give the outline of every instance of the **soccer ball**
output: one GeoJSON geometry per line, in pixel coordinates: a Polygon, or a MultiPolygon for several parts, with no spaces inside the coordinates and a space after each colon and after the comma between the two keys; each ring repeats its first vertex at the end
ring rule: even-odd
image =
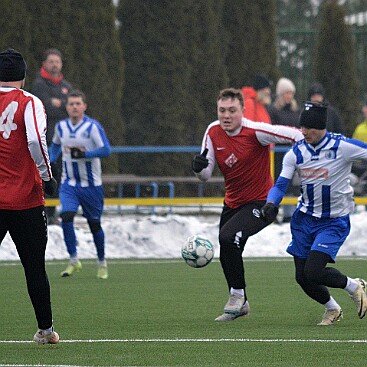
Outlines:
{"type": "Polygon", "coordinates": [[[187,239],[182,246],[181,254],[186,263],[190,266],[196,268],[200,268],[205,266],[209,264],[212,260],[214,256],[214,249],[212,243],[207,239],[199,235],[195,235],[187,238],[187,239]]]}

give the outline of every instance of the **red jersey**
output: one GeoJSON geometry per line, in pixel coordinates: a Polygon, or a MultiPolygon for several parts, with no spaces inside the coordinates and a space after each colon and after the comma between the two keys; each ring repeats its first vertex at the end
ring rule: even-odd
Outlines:
{"type": "Polygon", "coordinates": [[[46,138],[46,117],[42,102],[36,97],[29,93],[17,88],[2,86],[0,92],[0,209],[17,210],[22,210],[44,205],[44,200],[41,177],[47,181],[51,179],[52,175],[48,156],[46,138]]]}
{"type": "Polygon", "coordinates": [[[287,143],[291,144],[304,138],[300,130],[290,127],[279,125],[271,125],[266,123],[256,122],[243,118],[241,130],[235,135],[230,135],[222,129],[218,120],[209,125],[203,139],[202,151],[208,147],[208,152],[207,157],[209,161],[209,166],[195,175],[204,181],[210,179],[216,161],[224,177],[226,190],[225,197],[225,203],[232,208],[236,208],[247,203],[258,200],[266,200],[268,192],[272,186],[273,182],[270,171],[270,149],[269,145],[275,143],[287,143]]]}

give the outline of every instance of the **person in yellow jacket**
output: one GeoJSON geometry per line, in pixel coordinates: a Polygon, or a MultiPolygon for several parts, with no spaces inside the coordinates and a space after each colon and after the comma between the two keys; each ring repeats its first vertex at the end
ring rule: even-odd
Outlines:
{"type": "Polygon", "coordinates": [[[356,139],[360,140],[364,142],[367,142],[367,100],[366,100],[362,108],[362,112],[365,120],[358,124],[354,132],[352,137],[356,139]]]}

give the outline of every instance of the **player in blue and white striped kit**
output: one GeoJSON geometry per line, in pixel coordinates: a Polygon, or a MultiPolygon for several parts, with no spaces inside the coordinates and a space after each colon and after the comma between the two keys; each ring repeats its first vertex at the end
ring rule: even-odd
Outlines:
{"type": "Polygon", "coordinates": [[[101,172],[101,165],[100,158],[107,157],[111,152],[110,144],[100,123],[85,114],[87,106],[84,93],[76,89],[67,96],[66,108],[70,118],[58,122],[55,128],[51,149],[50,161],[55,162],[62,150],[62,176],[60,188],[60,194],[62,227],[66,246],[70,257],[70,265],[60,274],[63,278],[81,270],[81,264],[78,258],[76,244],[77,243],[73,220],[80,206],[91,230],[96,248],[98,259],[98,278],[104,279],[108,278],[107,264],[105,258],[105,238],[101,223],[104,201],[101,172]]]}
{"type": "Polygon", "coordinates": [[[300,177],[300,195],[298,205],[290,221],[292,240],[286,251],[294,257],[296,281],[307,295],[325,307],[325,311],[322,321],[317,325],[330,325],[341,319],[343,315],[341,307],[330,294],[327,287],[344,289],[349,293],[357,308],[358,315],[361,320],[365,316],[367,309],[366,282],[361,278],[353,279],[343,274],[335,268],[325,266],[329,263],[334,263],[337,253],[350,232],[350,219],[349,215],[354,209],[353,190],[350,184],[349,177],[353,161],[358,159],[367,160],[367,145],[357,140],[348,138],[342,135],[326,132],[327,106],[314,103],[306,102],[300,117],[300,124],[304,138],[295,144],[291,150],[284,156],[282,170],[278,179],[273,187],[268,193],[267,202],[261,209],[262,217],[274,220],[277,213],[277,209],[296,170],[300,177]]]}

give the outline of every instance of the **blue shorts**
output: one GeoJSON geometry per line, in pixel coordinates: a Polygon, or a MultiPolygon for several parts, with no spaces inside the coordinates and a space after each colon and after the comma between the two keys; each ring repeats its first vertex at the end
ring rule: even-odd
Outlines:
{"type": "Polygon", "coordinates": [[[307,214],[305,214],[297,209],[294,213],[290,222],[291,228],[292,240],[287,249],[287,252],[293,256],[305,259],[307,258],[311,250],[319,251],[328,254],[334,262],[338,252],[350,232],[350,220],[349,215],[337,218],[317,218],[307,214]]]}
{"type": "Polygon", "coordinates": [[[102,186],[80,187],[75,187],[71,186],[64,182],[60,187],[60,192],[59,194],[61,206],[61,213],[70,212],[77,213],[80,205],[83,211],[83,216],[88,220],[95,221],[99,221],[102,215],[104,204],[104,194],[102,186]]]}

